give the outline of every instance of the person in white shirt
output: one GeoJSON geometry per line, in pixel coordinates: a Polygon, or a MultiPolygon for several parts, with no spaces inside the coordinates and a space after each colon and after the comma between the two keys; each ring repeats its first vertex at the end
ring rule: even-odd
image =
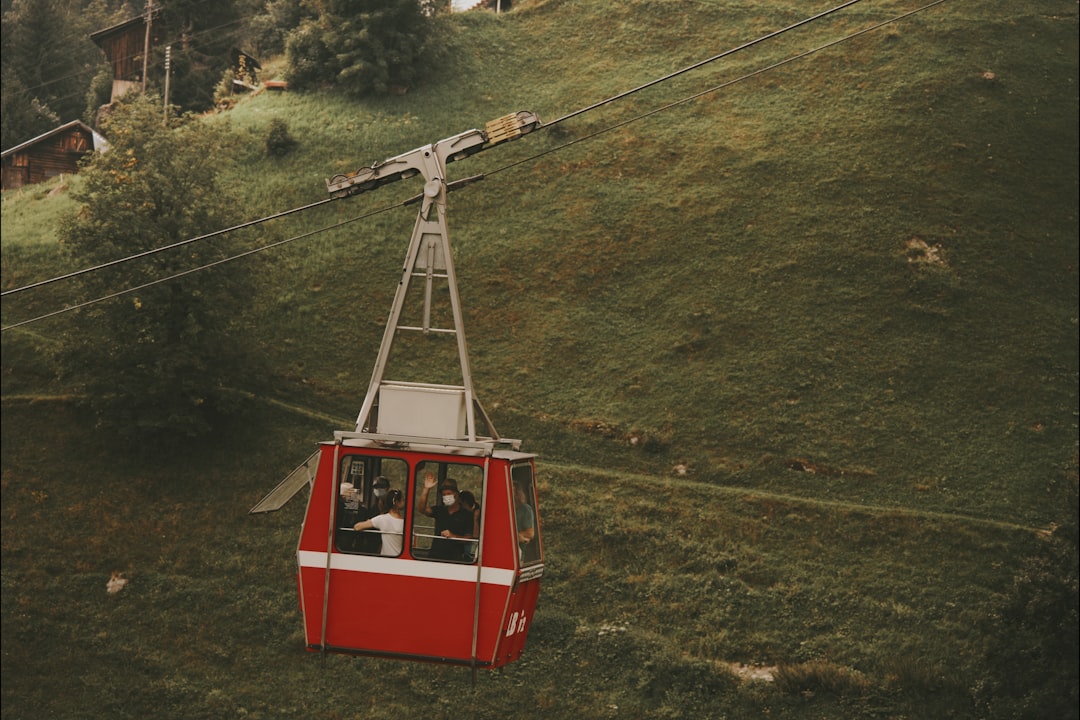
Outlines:
{"type": "Polygon", "coordinates": [[[405,505],[404,494],[399,490],[393,489],[388,492],[386,499],[390,510],[385,513],[355,524],[352,529],[359,531],[374,529],[379,531],[381,539],[381,556],[397,557],[401,554],[403,545],[404,509],[405,505]]]}

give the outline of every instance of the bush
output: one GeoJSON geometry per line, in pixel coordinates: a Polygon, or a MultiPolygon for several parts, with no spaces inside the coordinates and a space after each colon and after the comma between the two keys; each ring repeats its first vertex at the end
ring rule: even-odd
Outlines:
{"type": "Polygon", "coordinates": [[[220,110],[227,110],[235,104],[234,91],[233,84],[236,77],[235,73],[232,68],[228,68],[223,74],[214,92],[214,105],[220,110]]]}
{"type": "Polygon", "coordinates": [[[274,118],[270,124],[265,141],[265,148],[267,156],[283,156],[287,154],[296,146],[297,142],[290,134],[287,122],[283,119],[279,118],[274,118]]]}
{"type": "Polygon", "coordinates": [[[298,90],[313,89],[324,83],[330,82],[336,76],[337,67],[334,55],[323,42],[319,28],[315,22],[307,21],[289,35],[286,41],[286,56],[287,68],[286,77],[291,87],[298,90]]]}
{"type": "Polygon", "coordinates": [[[415,79],[429,50],[432,18],[427,4],[418,0],[369,0],[363,3],[349,2],[329,2],[321,7],[317,18],[305,21],[288,36],[286,43],[287,74],[290,84],[298,89],[313,88],[325,83],[332,83],[345,92],[357,97],[372,94],[383,94],[409,87],[415,79]]]}
{"type": "MultiPolygon", "coordinates": [[[[57,357],[68,381],[79,387],[98,424],[110,430],[115,437],[169,443],[209,433],[236,401],[226,388],[246,371],[241,318],[235,309],[250,292],[250,268],[224,267],[177,277],[177,273],[213,263],[226,256],[226,246],[203,244],[179,252],[160,253],[110,275],[95,272],[82,278],[82,291],[89,297],[98,297],[151,280],[174,279],[145,285],[116,302],[98,303],[84,310],[78,330],[66,333],[57,357]]],[[[225,126],[212,130],[185,117],[164,128],[159,98],[138,96],[117,105],[104,126],[112,147],[108,153],[96,154],[80,174],[80,184],[71,197],[81,205],[61,222],[61,234],[75,266],[84,267],[161,248],[229,225],[236,208],[217,178],[231,139],[225,126]]]]}

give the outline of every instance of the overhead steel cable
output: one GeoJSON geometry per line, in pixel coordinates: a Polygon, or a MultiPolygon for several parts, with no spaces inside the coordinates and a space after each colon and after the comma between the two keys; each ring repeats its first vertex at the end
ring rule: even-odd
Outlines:
{"type": "Polygon", "coordinates": [[[543,126],[549,127],[616,101],[663,82],[667,81],[728,56],[749,48],[837,12],[858,3],[863,0],[848,0],[848,1],[829,9],[735,47],[634,88],[618,94],[567,114],[543,126]]]}
{"type": "MultiPolygon", "coordinates": [[[[558,146],[477,176],[452,183],[453,189],[532,161],[688,102],[809,56],[941,4],[947,0],[934,0],[928,4],[893,17],[728,81],[575,139],[558,146]]],[[[0,328],[4,331],[110,299],[269,249],[312,236],[414,202],[420,195],[399,203],[344,221],[258,248],[208,264],[102,297],[0,328]]],[[[792,29],[861,1],[850,0],[841,5],[782,29],[628,91],[591,105],[542,125],[543,129],[628,96],[640,90],[677,76],[792,29]]],[[[174,248],[312,208],[342,198],[329,198],[324,200],[176,243],[143,253],[1,293],[7,295],[84,274],[174,248]]]]}
{"type": "MultiPolygon", "coordinates": [[[[715,61],[754,46],[858,3],[863,0],[847,0],[846,2],[740,45],[634,88],[577,110],[543,125],[543,129],[551,126],[622,99],[647,88],[674,78],[715,61]]],[[[113,261],[7,291],[0,292],[1,297],[25,291],[113,266],[226,233],[317,206],[339,198],[333,198],[225,229],[124,258],[119,258],[113,261]]],[[[528,159],[499,169],[498,172],[528,161],[528,159]]],[[[561,148],[556,148],[534,157],[540,157],[561,148]]],[[[590,138],[601,133],[594,133],[575,142],[590,138]]]]}
{"type": "MultiPolygon", "coordinates": [[[[680,105],[804,58],[911,16],[945,2],[947,0],[934,0],[928,4],[854,32],[837,39],[745,74],[689,96],[680,99],[574,139],[555,147],[487,172],[484,177],[496,174],[554,153],[680,105]]],[[[559,121],[567,118],[580,113],[575,113],[562,117],[559,121]]],[[[598,107],[608,101],[604,101],[591,107],[598,107]]],[[[540,129],[551,126],[545,123],[540,129]]]]}
{"type": "Polygon", "coordinates": [[[173,249],[242,229],[254,226],[271,220],[280,218],[332,202],[332,197],[306,205],[294,208],[268,216],[249,221],[230,227],[195,237],[189,238],[172,244],[149,250],[133,255],[120,258],[101,264],[6,291],[0,292],[0,296],[5,296],[40,287],[60,281],[66,280],[173,249]]]}
{"type": "Polygon", "coordinates": [[[1,327],[0,332],[5,331],[72,311],[81,309],[97,303],[112,299],[156,285],[219,266],[232,261],[246,257],[324,232],[386,212],[411,201],[411,199],[397,204],[383,207],[353,218],[249,250],[209,263],[103,296],[73,305],[39,316],[1,327]]]}

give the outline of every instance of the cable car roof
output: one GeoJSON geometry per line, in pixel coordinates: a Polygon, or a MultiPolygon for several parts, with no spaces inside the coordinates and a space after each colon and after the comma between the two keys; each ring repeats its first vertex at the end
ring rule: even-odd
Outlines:
{"type": "Polygon", "coordinates": [[[334,442],[326,441],[320,444],[339,443],[347,447],[367,448],[474,457],[483,457],[488,456],[511,461],[535,458],[537,454],[520,452],[521,441],[516,439],[500,438],[479,438],[475,440],[431,438],[348,431],[334,431],[334,442]]]}

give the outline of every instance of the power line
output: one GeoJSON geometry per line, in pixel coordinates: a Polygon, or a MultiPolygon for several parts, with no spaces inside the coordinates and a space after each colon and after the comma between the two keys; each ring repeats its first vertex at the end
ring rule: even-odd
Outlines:
{"type": "Polygon", "coordinates": [[[1,332],[83,308],[186,276],[246,257],[324,232],[395,209],[400,205],[407,204],[410,200],[401,203],[384,207],[353,218],[253,249],[206,264],[103,296],[67,307],[39,316],[1,327],[1,332]]]}
{"type": "Polygon", "coordinates": [[[567,114],[545,125],[551,126],[616,101],[660,83],[667,81],[718,60],[754,46],[856,4],[863,0],[848,0],[848,1],[818,14],[804,19],[779,30],[772,32],[733,48],[631,89],[567,114]]]}
{"type": "MultiPolygon", "coordinates": [[[[572,140],[553,148],[485,173],[485,176],[493,175],[540,158],[654,115],[720,90],[817,53],[911,16],[945,2],[947,0],[934,0],[928,4],[816,47],[774,63],[694,94],[572,140]]],[[[614,99],[628,95],[635,89],[593,105],[592,108],[599,107],[614,99]]],[[[579,113],[575,112],[560,118],[556,122],[560,122],[579,113]]],[[[667,76],[672,78],[683,71],[667,76]]],[[[640,90],[656,82],[641,86],[640,90]]],[[[545,128],[555,124],[544,124],[545,128]]]]}
{"type": "MultiPolygon", "coordinates": [[[[691,95],[515,162],[503,166],[472,179],[481,179],[530,162],[646,118],[731,86],[912,16],[947,1],[934,0],[927,4],[816,47],[691,95]]],[[[323,232],[411,203],[416,198],[411,198],[399,204],[386,207],[361,216],[249,251],[180,273],[31,319],[0,328],[4,331],[106,300],[156,284],[174,279],[227,262],[323,232]]],[[[5,296],[85,274],[251,226],[316,207],[333,201],[337,198],[329,198],[324,200],[162,247],[1,293],[5,296]]],[[[778,31],[774,32],[650,82],[563,116],[541,128],[546,128],[628,96],[639,91],[761,42],[861,1],[850,0],[841,5],[778,31]]]]}
{"type": "MultiPolygon", "coordinates": [[[[249,21],[258,15],[247,15],[207,28],[197,30],[186,36],[182,34],[171,39],[163,39],[156,44],[160,47],[182,42],[185,38],[190,41],[213,35],[223,29],[249,21]]],[[[65,75],[53,77],[33,85],[24,86],[30,93],[36,93],[53,84],[71,79],[90,75],[97,72],[101,66],[110,64],[106,58],[102,57],[100,62],[93,66],[75,70],[65,75]]],[[[80,31],[56,38],[50,38],[45,41],[50,47],[46,48],[46,52],[53,52],[52,47],[61,49],[69,47],[74,41],[85,39],[89,41],[90,35],[80,31]]],[[[238,39],[248,30],[242,26],[222,34],[216,42],[226,39],[238,39]]],[[[143,50],[141,46],[131,54],[117,60],[127,60],[142,56],[143,50]]],[[[163,70],[163,61],[154,59],[149,65],[156,70],[163,70]]]]}
{"type": "MultiPolygon", "coordinates": [[[[766,35],[743,45],[687,67],[634,89],[617,95],[564,116],[544,126],[551,126],[570,118],[584,113],[628,96],[640,90],[672,78],[728,55],[759,43],[771,37],[775,37],[796,27],[861,1],[862,0],[850,0],[832,9],[775,32],[766,35]]],[[[167,246],[136,255],[115,260],[103,264],[0,293],[0,296],[7,296],[75,277],[159,252],[181,246],[265,221],[286,214],[297,212],[312,206],[306,206],[273,216],[194,238],[189,239],[167,246]]]]}
{"type": "Polygon", "coordinates": [[[120,258],[87,268],[27,285],[0,293],[0,297],[29,290],[90,273],[187,245],[196,242],[219,236],[226,233],[250,227],[269,221],[307,210],[333,201],[332,197],[320,201],[288,210],[272,215],[245,222],[231,227],[219,230],[133,255],[120,258]]]}
{"type": "MultiPolygon", "coordinates": [[[[776,31],[771,32],[724,52],[693,64],[627,91],[567,114],[554,121],[544,124],[542,128],[550,127],[569,119],[627,97],[644,89],[674,78],[722,58],[751,47],[858,3],[863,0],[848,0],[839,5],[776,31]]],[[[123,263],[132,260],[246,227],[322,204],[330,200],[325,200],[314,204],[297,208],[272,216],[255,220],[230,228],[194,238],[126,258],[121,258],[107,263],[4,292],[0,292],[0,297],[17,293],[123,263]]],[[[606,131],[606,130],[583,137],[566,145],[574,144],[606,131]]],[[[530,160],[526,159],[520,162],[495,171],[498,172],[530,160]]],[[[556,148],[535,157],[540,157],[560,149],[556,148]]],[[[227,23],[217,27],[222,27],[232,23],[227,23]]]]}

